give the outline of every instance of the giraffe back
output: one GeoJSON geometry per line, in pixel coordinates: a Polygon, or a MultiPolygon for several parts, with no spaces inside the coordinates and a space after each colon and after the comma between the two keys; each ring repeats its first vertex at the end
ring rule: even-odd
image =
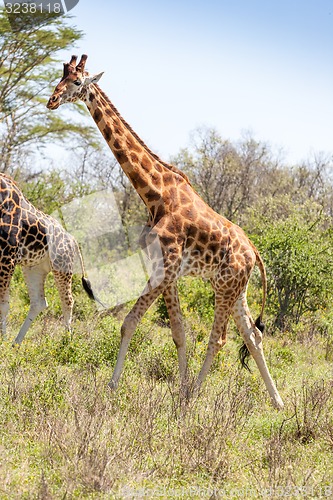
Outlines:
{"type": "Polygon", "coordinates": [[[34,266],[45,260],[49,263],[50,270],[55,270],[66,273],[72,273],[77,246],[74,239],[61,225],[57,220],[34,207],[31,202],[27,200],[15,182],[5,174],[0,174],[0,255],[2,259],[9,258],[16,264],[21,264],[25,266],[34,266]]]}

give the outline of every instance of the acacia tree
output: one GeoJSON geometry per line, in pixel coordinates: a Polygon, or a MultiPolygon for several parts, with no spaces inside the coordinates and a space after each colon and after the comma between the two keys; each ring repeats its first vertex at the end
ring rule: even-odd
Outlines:
{"type": "MultiPolygon", "coordinates": [[[[55,76],[54,65],[58,52],[65,49],[70,50],[77,40],[81,39],[82,33],[74,27],[68,26],[68,18],[51,15],[46,15],[38,20],[38,24],[30,23],[21,24],[20,29],[12,29],[3,8],[0,12],[0,171],[12,173],[19,168],[25,170],[28,161],[36,150],[41,151],[48,142],[60,139],[62,142],[72,134],[78,132],[94,145],[97,141],[94,128],[74,121],[67,122],[61,113],[54,114],[48,112],[45,106],[50,87],[55,76]]],[[[77,106],[76,108],[82,116],[83,111],[77,106]]]]}

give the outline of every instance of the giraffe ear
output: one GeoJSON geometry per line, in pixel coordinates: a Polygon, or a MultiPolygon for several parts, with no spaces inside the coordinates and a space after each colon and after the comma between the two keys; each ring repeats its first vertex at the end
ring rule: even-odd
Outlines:
{"type": "Polygon", "coordinates": [[[96,83],[99,81],[102,76],[104,72],[101,72],[101,73],[94,75],[90,75],[85,78],[85,84],[96,83]]]}

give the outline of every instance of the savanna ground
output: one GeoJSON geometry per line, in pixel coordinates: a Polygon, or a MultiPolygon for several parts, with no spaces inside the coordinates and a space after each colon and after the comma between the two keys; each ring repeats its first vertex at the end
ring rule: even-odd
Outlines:
{"type": "MultiPolygon", "coordinates": [[[[60,305],[50,276],[47,291],[50,309],[37,320],[20,348],[12,348],[10,340],[17,331],[28,309],[28,303],[20,272],[16,272],[12,285],[12,298],[8,340],[2,342],[0,398],[1,426],[0,499],[115,498],[333,498],[333,346],[328,337],[313,331],[312,321],[308,318],[295,330],[264,337],[264,347],[269,367],[285,403],[285,410],[278,412],[273,408],[255,365],[251,362],[252,374],[241,368],[238,359],[239,337],[232,323],[229,329],[228,343],[218,356],[199,396],[184,404],[179,397],[177,356],[165,319],[163,303],[159,302],[148,312],[134,336],[118,391],[112,394],[107,389],[117,353],[121,320],[129,306],[118,312],[117,317],[96,311],[94,305],[87,301],[76,279],[73,286],[76,298],[74,332],[71,338],[64,330],[60,321],[60,305]]],[[[196,375],[204,358],[212,315],[212,297],[208,284],[194,280],[184,280],[180,287],[187,337],[191,378],[196,375]]],[[[259,293],[252,286],[248,295],[251,308],[255,315],[260,303],[259,293]]]]}

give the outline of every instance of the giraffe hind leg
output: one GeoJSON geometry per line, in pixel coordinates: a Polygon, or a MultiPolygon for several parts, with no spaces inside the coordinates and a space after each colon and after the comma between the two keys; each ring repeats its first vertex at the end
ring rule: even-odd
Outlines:
{"type": "MultiPolygon", "coordinates": [[[[239,352],[239,358],[242,366],[250,372],[251,372],[251,370],[248,364],[248,360],[250,357],[250,352],[245,342],[242,343],[244,344],[240,347],[239,352]]],[[[256,319],[255,325],[259,330],[262,334],[264,331],[265,327],[264,323],[262,323],[260,316],[256,319]]]]}
{"type": "Polygon", "coordinates": [[[262,333],[253,320],[247,305],[246,295],[246,291],[243,291],[237,300],[233,308],[232,314],[237,327],[249,351],[256,363],[271,398],[274,406],[279,409],[283,409],[283,403],[268,369],[264,355],[262,344],[262,333]]]}
{"type": "Polygon", "coordinates": [[[72,272],[61,272],[53,269],[54,278],[59,294],[63,313],[64,323],[67,329],[71,332],[71,327],[73,306],[74,302],[72,294],[72,272]]]}

